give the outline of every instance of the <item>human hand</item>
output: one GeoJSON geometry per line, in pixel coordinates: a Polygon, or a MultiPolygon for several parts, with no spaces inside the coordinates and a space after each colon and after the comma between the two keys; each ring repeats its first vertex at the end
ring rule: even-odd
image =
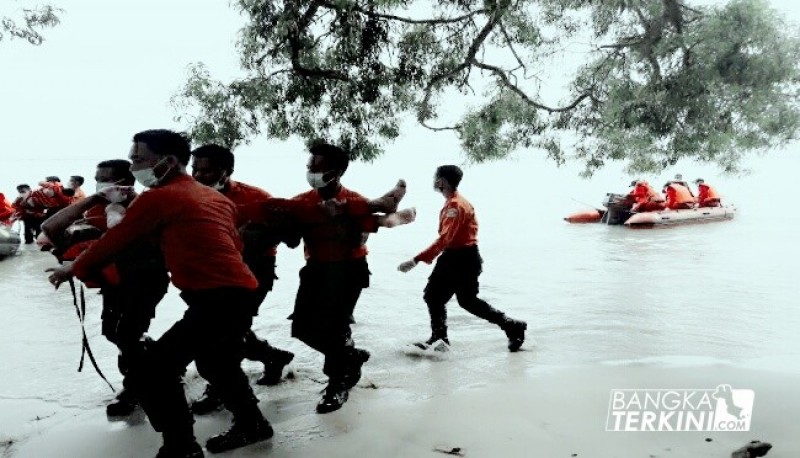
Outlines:
{"type": "Polygon", "coordinates": [[[65,265],[60,267],[46,269],[45,272],[52,272],[49,276],[49,282],[55,286],[55,289],[58,289],[60,285],[64,282],[70,280],[74,276],[72,270],[71,265],[65,265]]]}
{"type": "Polygon", "coordinates": [[[97,196],[111,203],[119,203],[123,202],[135,194],[135,190],[133,186],[127,186],[113,185],[105,188],[96,193],[97,196]]]}
{"type": "Polygon", "coordinates": [[[413,206],[412,208],[404,209],[397,212],[386,215],[380,216],[378,220],[379,225],[384,227],[391,228],[400,225],[408,224],[414,222],[416,217],[416,210],[413,206]]]}
{"type": "Polygon", "coordinates": [[[412,259],[404,262],[399,265],[397,269],[402,272],[404,273],[408,272],[414,268],[417,264],[417,261],[416,261],[412,259]]]}

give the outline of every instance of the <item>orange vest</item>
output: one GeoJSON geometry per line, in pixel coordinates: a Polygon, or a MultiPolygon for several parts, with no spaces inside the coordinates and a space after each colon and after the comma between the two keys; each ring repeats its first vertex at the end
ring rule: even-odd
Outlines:
{"type": "Polygon", "coordinates": [[[667,193],[667,207],[672,208],[673,205],[690,203],[694,203],[695,201],[688,188],[676,183],[672,183],[667,186],[666,195],[667,193]]]}
{"type": "Polygon", "coordinates": [[[698,202],[703,202],[710,199],[720,199],[719,195],[714,188],[704,183],[698,184],[699,193],[698,202]]]}
{"type": "Polygon", "coordinates": [[[639,181],[635,186],[634,190],[629,194],[635,198],[635,203],[644,203],[652,201],[663,201],[663,197],[654,189],[651,187],[647,181],[639,181]]]}

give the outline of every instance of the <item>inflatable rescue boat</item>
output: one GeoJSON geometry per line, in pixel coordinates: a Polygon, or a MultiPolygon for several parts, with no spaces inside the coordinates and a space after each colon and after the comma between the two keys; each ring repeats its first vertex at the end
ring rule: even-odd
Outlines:
{"type": "Polygon", "coordinates": [[[630,211],[633,204],[632,200],[628,195],[608,193],[603,203],[604,209],[596,209],[573,213],[563,219],[570,223],[603,223],[609,225],[623,225],[634,228],[710,222],[729,220],[735,216],[736,208],[731,205],[725,205],[718,207],[709,207],[675,210],[666,210],[636,213],[630,211]]]}

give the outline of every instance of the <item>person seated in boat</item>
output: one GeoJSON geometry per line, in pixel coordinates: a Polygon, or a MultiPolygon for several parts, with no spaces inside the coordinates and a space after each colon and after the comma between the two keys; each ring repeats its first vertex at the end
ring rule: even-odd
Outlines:
{"type": "Polygon", "coordinates": [[[698,207],[721,207],[721,198],[715,189],[704,182],[703,178],[697,178],[694,183],[698,186],[698,194],[697,201],[698,207]]]}
{"type": "Polygon", "coordinates": [[[630,186],[634,187],[628,195],[635,200],[630,212],[640,212],[659,211],[665,209],[665,201],[662,195],[655,190],[646,180],[633,180],[630,186]]]}
{"type": "Polygon", "coordinates": [[[695,199],[688,187],[675,182],[670,182],[665,186],[666,196],[666,208],[674,210],[694,208],[695,203],[695,199]]]}
{"type": "Polygon", "coordinates": [[[691,196],[694,197],[694,195],[688,183],[684,181],[681,174],[676,174],[673,179],[668,181],[664,186],[662,190],[663,194],[667,192],[667,187],[671,184],[677,184],[682,186],[686,188],[691,196]]]}
{"type": "Polygon", "coordinates": [[[15,210],[10,201],[8,201],[3,193],[0,193],[0,224],[4,224],[9,225],[13,221],[13,217],[15,213],[15,210]]]}

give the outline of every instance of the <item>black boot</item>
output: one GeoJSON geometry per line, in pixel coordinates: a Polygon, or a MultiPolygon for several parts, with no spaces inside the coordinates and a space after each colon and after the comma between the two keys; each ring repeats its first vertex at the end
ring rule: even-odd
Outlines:
{"type": "Polygon", "coordinates": [[[134,411],[139,404],[138,402],[130,391],[123,389],[116,397],[116,398],[109,403],[106,408],[107,415],[112,417],[125,416],[129,415],[134,412],[134,411]]]}
{"type": "Polygon", "coordinates": [[[206,449],[212,453],[218,453],[246,446],[251,444],[269,439],[274,436],[274,430],[268,421],[262,418],[257,420],[245,422],[238,422],[234,420],[234,424],[231,429],[227,431],[209,438],[206,444],[206,449]]]}
{"type": "Polygon", "coordinates": [[[222,410],[224,406],[220,398],[216,394],[211,385],[207,385],[205,392],[200,398],[192,402],[190,406],[190,409],[193,414],[200,415],[206,415],[216,411],[222,410]]]}
{"type": "Polygon", "coordinates": [[[264,363],[264,371],[262,376],[256,383],[259,385],[275,385],[280,383],[284,367],[295,358],[293,353],[283,350],[275,349],[271,353],[270,358],[262,363],[264,363]]]}
{"type": "Polygon", "coordinates": [[[348,399],[349,393],[343,380],[331,380],[325,389],[323,395],[316,408],[317,413],[322,414],[329,413],[340,409],[348,399]]]}
{"type": "Polygon", "coordinates": [[[515,352],[519,350],[524,342],[527,325],[525,322],[508,318],[501,324],[501,328],[505,331],[508,339],[508,348],[510,352],[515,352]]]}
{"type": "Polygon", "coordinates": [[[155,458],[204,458],[205,456],[201,447],[197,442],[189,442],[184,444],[175,444],[165,445],[160,448],[155,458]]]}
{"type": "Polygon", "coordinates": [[[362,349],[352,348],[348,353],[346,367],[346,371],[343,377],[343,381],[345,388],[349,390],[357,384],[361,377],[362,373],[361,369],[363,365],[370,357],[370,353],[367,351],[362,349]]]}

